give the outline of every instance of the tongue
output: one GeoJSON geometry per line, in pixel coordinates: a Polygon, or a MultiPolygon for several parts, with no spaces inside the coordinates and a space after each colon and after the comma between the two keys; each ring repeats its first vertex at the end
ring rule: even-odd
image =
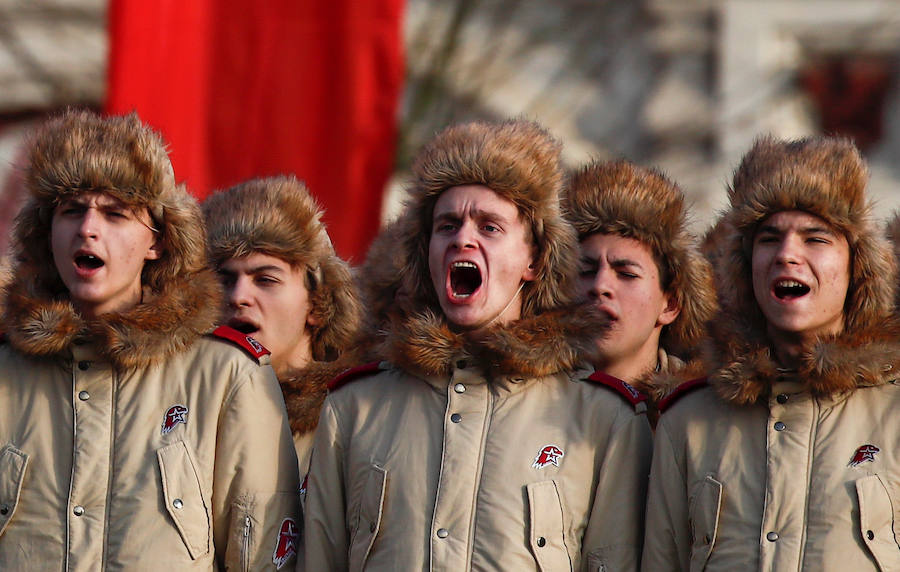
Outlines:
{"type": "Polygon", "coordinates": [[[450,277],[452,290],[455,295],[470,295],[476,291],[480,286],[482,282],[480,272],[474,268],[456,268],[451,271],[450,277]]]}

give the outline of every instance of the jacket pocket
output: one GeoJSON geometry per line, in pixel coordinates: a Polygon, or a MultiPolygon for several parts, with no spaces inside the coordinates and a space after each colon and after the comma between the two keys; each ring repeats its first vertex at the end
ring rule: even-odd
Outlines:
{"type": "Polygon", "coordinates": [[[157,455],[161,473],[165,506],[193,560],[206,555],[210,550],[211,534],[210,504],[203,494],[194,456],[188,445],[183,440],[157,450],[157,455]]]}
{"type": "Polygon", "coordinates": [[[897,529],[900,524],[896,521],[900,514],[898,507],[897,484],[887,480],[878,474],[856,480],[855,485],[858,497],[860,518],[860,531],[862,539],[875,559],[882,571],[891,571],[900,570],[900,548],[897,541],[897,529]]]}
{"type": "Polygon", "coordinates": [[[11,445],[6,445],[0,451],[0,537],[4,533],[16,510],[28,462],[28,455],[11,445]]]}
{"type": "Polygon", "coordinates": [[[387,471],[383,468],[373,464],[369,470],[359,503],[357,512],[353,524],[349,555],[349,571],[362,571],[380,528],[386,488],[387,471]]]}
{"type": "Polygon", "coordinates": [[[716,541],[722,496],[722,484],[711,475],[707,475],[703,480],[696,484],[690,501],[689,512],[692,542],[690,568],[691,572],[704,570],[711,554],[716,541]]]}
{"type": "Polygon", "coordinates": [[[529,506],[529,544],[541,572],[572,570],[572,562],[566,542],[563,503],[555,479],[527,484],[526,489],[529,506]]]}

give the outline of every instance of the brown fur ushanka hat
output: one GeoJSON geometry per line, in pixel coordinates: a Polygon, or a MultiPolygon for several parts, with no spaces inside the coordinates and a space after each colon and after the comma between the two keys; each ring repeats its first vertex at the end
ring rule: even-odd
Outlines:
{"type": "Polygon", "coordinates": [[[360,312],[358,299],[348,265],[336,255],[321,218],[321,211],[304,184],[291,175],[250,180],[210,196],[202,205],[209,233],[209,256],[211,265],[216,268],[230,258],[241,258],[257,252],[280,258],[293,266],[306,268],[306,281],[312,314],[318,318],[318,325],[313,327],[313,358],[319,361],[332,358],[334,352],[343,352],[357,330],[360,312]]]}
{"type": "Polygon", "coordinates": [[[125,116],[102,117],[92,112],[70,110],[47,121],[33,136],[25,183],[29,199],[16,218],[13,240],[19,264],[28,266],[26,272],[35,276],[41,286],[56,294],[65,291],[52,259],[50,240],[51,221],[55,207],[62,199],[88,191],[103,191],[133,208],[147,207],[158,235],[163,247],[161,259],[146,261],[141,282],[155,292],[161,291],[170,280],[205,268],[205,232],[198,204],[183,186],[176,184],[172,167],[162,138],[133,113],[125,116]]]}
{"type": "Polygon", "coordinates": [[[778,140],[770,136],[758,139],[741,161],[729,189],[730,209],[724,213],[717,234],[726,244],[720,248],[722,269],[717,274],[723,290],[721,300],[735,315],[748,317],[759,325],[764,323],[752,290],[751,259],[753,237],[759,224],[776,212],[799,210],[818,216],[847,238],[851,254],[850,283],[845,304],[845,331],[855,333],[876,326],[891,314],[894,296],[896,269],[891,250],[871,217],[871,205],[865,196],[868,173],[865,162],[856,147],[848,139],[820,136],[790,141],[778,140]]]}
{"type": "Polygon", "coordinates": [[[717,309],[711,267],[698,251],[695,238],[689,233],[683,194],[676,184],[656,170],[641,167],[624,160],[608,162],[593,162],[574,173],[564,201],[565,214],[577,231],[580,240],[597,233],[610,234],[636,239],[650,248],[660,268],[663,289],[673,295],[681,311],[675,321],[664,329],[662,345],[668,349],[690,349],[699,341],[705,331],[705,325],[717,309]]]}
{"type": "Polygon", "coordinates": [[[523,219],[530,225],[536,250],[534,265],[536,279],[526,283],[523,289],[522,318],[530,317],[571,300],[576,258],[575,232],[561,216],[559,201],[563,178],[560,162],[561,144],[537,123],[524,120],[509,120],[501,122],[473,122],[451,126],[439,133],[419,152],[412,167],[413,179],[406,205],[405,223],[401,233],[407,264],[408,287],[414,309],[426,307],[439,310],[428,266],[428,253],[434,207],[440,195],[450,187],[471,184],[484,185],[516,205],[523,219]]]}

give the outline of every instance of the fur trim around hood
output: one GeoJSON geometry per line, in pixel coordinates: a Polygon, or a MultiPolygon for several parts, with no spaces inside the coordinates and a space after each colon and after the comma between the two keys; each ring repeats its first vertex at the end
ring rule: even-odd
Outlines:
{"type": "Polygon", "coordinates": [[[176,185],[162,139],[134,115],[104,118],[86,111],[69,111],[44,123],[32,139],[25,183],[29,198],[16,218],[12,236],[13,258],[10,281],[3,290],[3,319],[9,341],[15,349],[33,357],[63,354],[76,339],[95,342],[97,351],[120,369],[149,364],[178,352],[216,324],[221,294],[216,278],[206,267],[204,227],[199,207],[183,186],[176,185]],[[145,262],[142,274],[143,302],[125,312],[105,314],[87,322],[75,311],[53,261],[50,244],[52,214],[59,199],[88,191],[98,191],[110,194],[130,206],[148,208],[163,248],[161,258],[145,262]]]}
{"type": "Polygon", "coordinates": [[[856,388],[881,384],[896,376],[900,362],[897,324],[892,312],[897,269],[890,248],[871,216],[871,206],[866,198],[867,168],[857,149],[845,138],[813,137],[789,142],[766,137],[759,139],[741,161],[729,190],[730,206],[706,239],[706,250],[718,260],[716,277],[722,311],[711,323],[709,344],[703,353],[710,371],[709,382],[724,399],[739,404],[752,403],[768,395],[769,387],[780,373],[766,331],[766,323],[753,294],[751,267],[752,240],[759,224],[774,213],[799,209],[819,217],[845,236],[850,248],[850,282],[844,308],[844,332],[818,341],[804,352],[796,376],[814,396],[842,395],[856,388]]]}
{"type": "Polygon", "coordinates": [[[516,205],[524,220],[529,223],[537,250],[534,263],[535,279],[526,283],[522,291],[522,317],[529,317],[571,301],[573,294],[573,280],[576,267],[576,243],[574,231],[561,215],[559,201],[563,178],[560,162],[561,144],[535,122],[521,120],[510,120],[498,123],[474,122],[452,126],[437,134],[418,154],[412,167],[413,180],[398,233],[401,238],[404,274],[413,307],[440,311],[428,267],[428,249],[431,236],[433,209],[440,195],[450,187],[471,184],[484,185],[516,205]]]}
{"type": "Polygon", "coordinates": [[[284,398],[292,433],[300,436],[313,430],[317,427],[321,408],[328,393],[328,383],[344,371],[361,363],[346,353],[337,359],[329,362],[314,362],[305,368],[290,372],[278,379],[284,398]]]}
{"type": "Polygon", "coordinates": [[[683,193],[675,183],[656,170],[641,167],[627,161],[620,160],[605,163],[594,162],[577,171],[572,178],[564,203],[564,213],[577,230],[580,240],[597,233],[610,234],[636,239],[649,247],[660,267],[664,290],[674,295],[681,311],[675,321],[663,329],[661,345],[671,350],[691,350],[699,341],[705,331],[706,322],[711,318],[717,307],[710,265],[699,252],[696,238],[689,233],[683,193]]]}
{"type": "Polygon", "coordinates": [[[209,256],[212,267],[218,267],[230,258],[241,258],[257,252],[280,258],[294,266],[306,268],[306,285],[309,292],[311,313],[318,318],[318,325],[313,327],[312,353],[315,360],[332,359],[349,346],[358,328],[361,311],[356,289],[348,265],[336,255],[321,218],[321,211],[303,183],[291,175],[251,180],[212,195],[202,205],[209,232],[209,256]]]}
{"type": "Polygon", "coordinates": [[[596,347],[594,339],[605,332],[608,322],[604,316],[590,307],[570,306],[547,312],[541,315],[495,326],[486,332],[453,332],[442,316],[429,311],[413,316],[389,330],[380,346],[380,354],[399,368],[421,376],[449,375],[456,360],[471,359],[482,365],[488,375],[499,376],[539,377],[572,370],[595,359],[596,347]]]}

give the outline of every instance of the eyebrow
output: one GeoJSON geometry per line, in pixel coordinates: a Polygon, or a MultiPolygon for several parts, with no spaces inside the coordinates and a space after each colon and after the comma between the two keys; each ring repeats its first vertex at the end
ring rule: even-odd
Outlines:
{"type": "MultiPolygon", "coordinates": [[[[818,226],[810,226],[806,227],[802,227],[797,231],[801,234],[826,234],[832,236],[836,236],[835,232],[828,227],[818,226]]],[[[775,226],[771,225],[762,225],[757,232],[757,234],[767,233],[772,234],[784,234],[786,231],[775,226]]]]}
{"type": "MultiPolygon", "coordinates": [[[[626,258],[615,258],[609,262],[610,266],[615,267],[633,266],[639,268],[643,268],[643,266],[637,261],[626,258]]],[[[599,259],[591,256],[581,256],[581,263],[596,265],[599,264],[599,259]]]]}
{"type": "MultiPolygon", "coordinates": [[[[263,265],[261,266],[254,267],[242,273],[250,274],[257,274],[267,272],[272,272],[283,273],[286,271],[278,266],[274,265],[263,265]]],[[[241,272],[227,268],[221,267],[216,271],[221,274],[232,276],[241,273],[241,272]]]]}
{"type": "MultiPolygon", "coordinates": [[[[474,218],[483,219],[494,220],[498,222],[509,222],[508,218],[496,212],[477,209],[472,209],[467,212],[474,218]]],[[[462,219],[464,215],[455,211],[445,211],[434,216],[434,222],[449,220],[450,221],[458,221],[462,219]]]]}

